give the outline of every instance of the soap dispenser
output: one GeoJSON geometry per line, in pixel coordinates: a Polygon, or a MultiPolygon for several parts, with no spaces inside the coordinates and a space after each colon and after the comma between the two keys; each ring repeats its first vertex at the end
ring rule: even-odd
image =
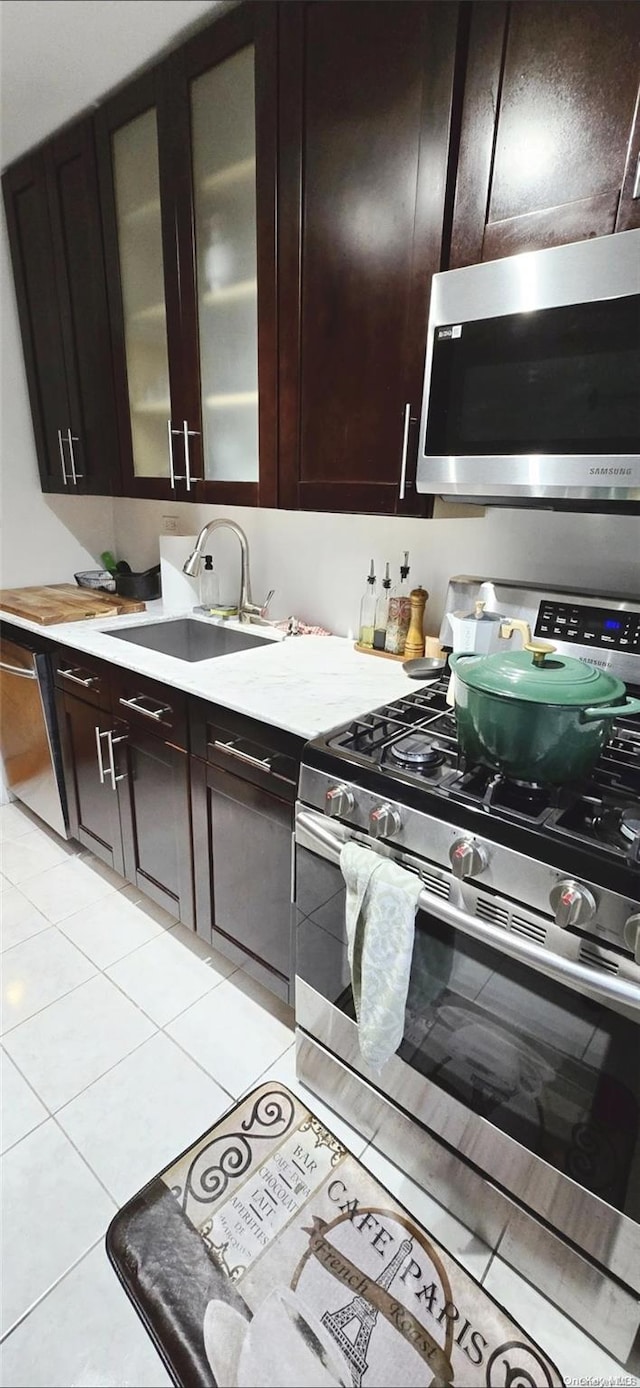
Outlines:
{"type": "Polygon", "coordinates": [[[200,605],[207,613],[219,605],[219,585],[217,572],[213,569],[213,557],[207,553],[204,557],[204,565],[200,572],[199,588],[200,605]]]}

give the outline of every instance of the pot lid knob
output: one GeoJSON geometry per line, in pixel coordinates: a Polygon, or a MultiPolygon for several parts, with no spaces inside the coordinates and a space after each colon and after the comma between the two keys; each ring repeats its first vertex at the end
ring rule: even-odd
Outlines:
{"type": "Polygon", "coordinates": [[[501,624],[500,635],[503,639],[510,639],[514,632],[519,632],[523,639],[523,649],[532,653],[534,666],[544,668],[546,663],[546,657],[554,653],[556,648],[553,644],[542,641],[537,641],[532,638],[530,626],[527,622],[519,619],[511,619],[501,624]]]}
{"type": "Polygon", "coordinates": [[[486,605],[485,601],[479,599],[474,602],[474,614],[476,619],[480,620],[483,616],[486,605]]]}

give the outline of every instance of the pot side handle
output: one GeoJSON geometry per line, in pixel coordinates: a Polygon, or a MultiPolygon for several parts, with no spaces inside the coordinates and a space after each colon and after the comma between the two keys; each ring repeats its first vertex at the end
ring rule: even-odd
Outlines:
{"type": "Polygon", "coordinates": [[[596,721],[603,718],[613,718],[640,713],[640,699],[635,699],[627,696],[624,702],[611,706],[597,706],[584,708],[581,712],[581,721],[588,722],[596,721]]]}

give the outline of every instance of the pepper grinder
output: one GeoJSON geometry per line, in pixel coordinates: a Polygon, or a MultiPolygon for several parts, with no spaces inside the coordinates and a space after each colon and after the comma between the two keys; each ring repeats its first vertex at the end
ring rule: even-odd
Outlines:
{"type": "Polygon", "coordinates": [[[405,659],[415,659],[424,656],[425,644],[423,629],[425,607],[429,594],[423,587],[418,587],[410,592],[411,612],[410,622],[404,652],[405,659]]]}

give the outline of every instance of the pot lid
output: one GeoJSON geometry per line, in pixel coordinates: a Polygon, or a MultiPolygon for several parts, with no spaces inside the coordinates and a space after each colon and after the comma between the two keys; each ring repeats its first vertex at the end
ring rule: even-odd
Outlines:
{"type": "Polygon", "coordinates": [[[536,703],[578,707],[613,703],[624,698],[626,691],[622,681],[579,660],[556,653],[551,650],[527,650],[483,656],[455,656],[450,659],[455,667],[456,677],[469,687],[497,695],[536,703]]]}
{"type": "Polygon", "coordinates": [[[454,612],[449,615],[458,620],[468,620],[476,622],[489,622],[493,623],[505,621],[503,615],[496,613],[485,611],[485,602],[481,600],[476,600],[473,611],[464,613],[460,612],[454,612]]]}

